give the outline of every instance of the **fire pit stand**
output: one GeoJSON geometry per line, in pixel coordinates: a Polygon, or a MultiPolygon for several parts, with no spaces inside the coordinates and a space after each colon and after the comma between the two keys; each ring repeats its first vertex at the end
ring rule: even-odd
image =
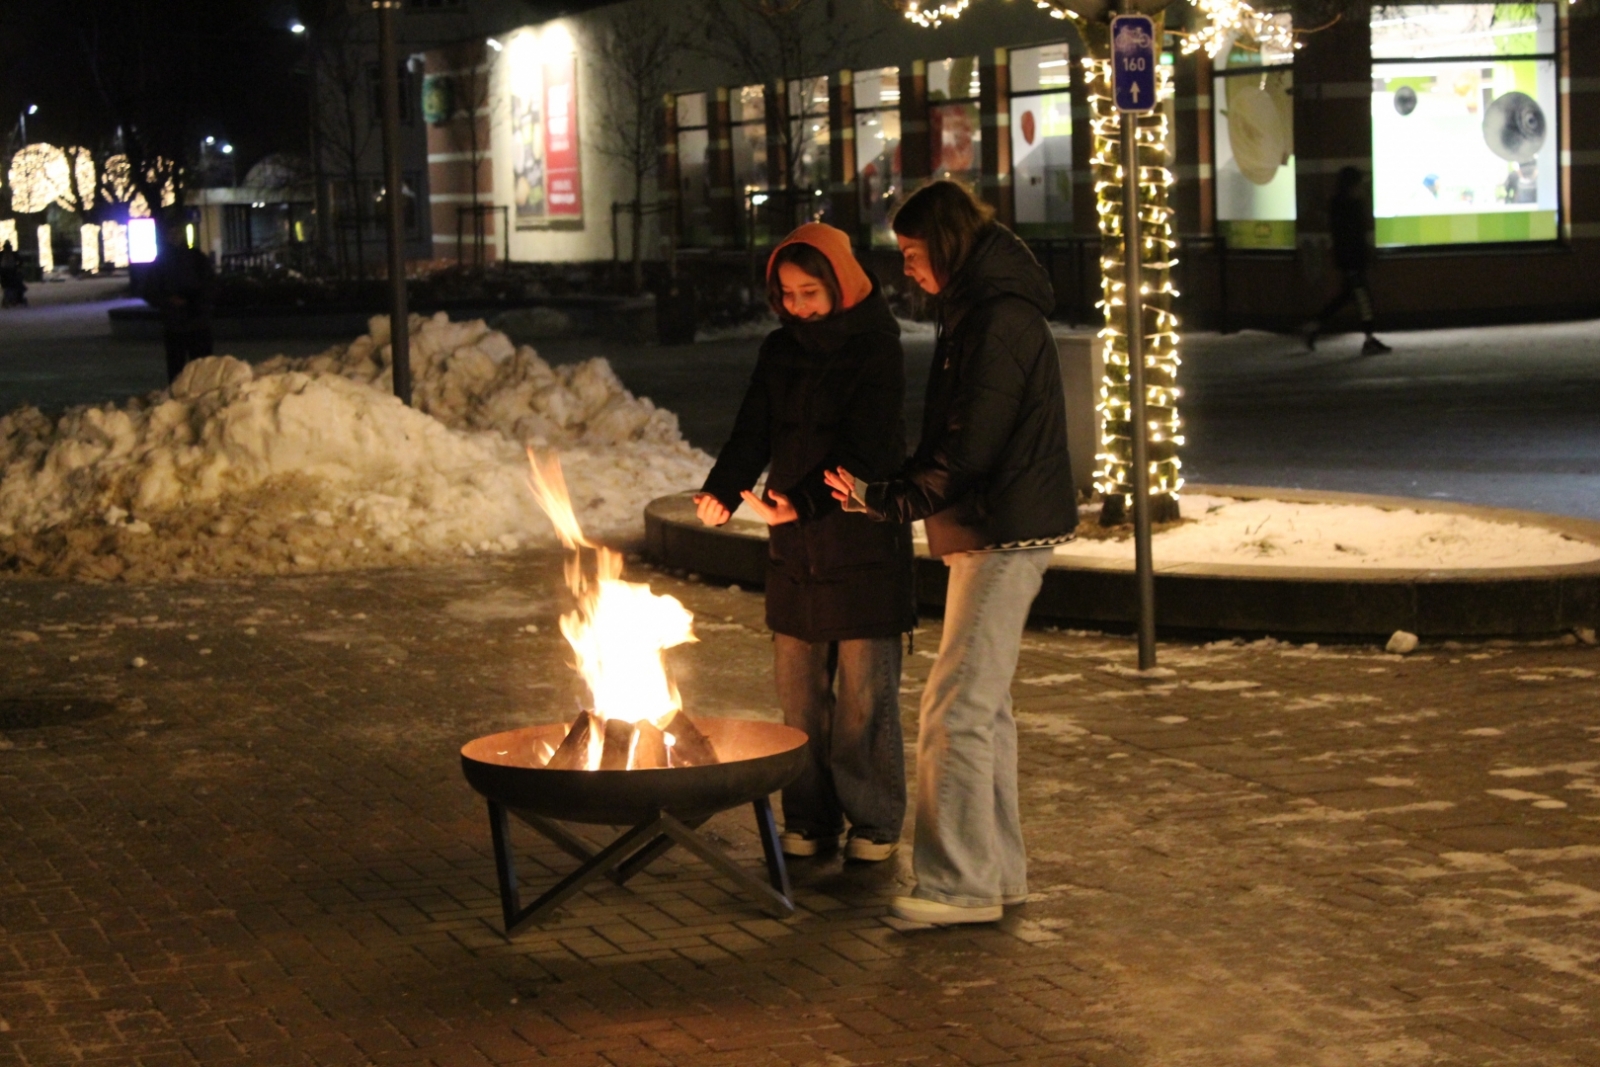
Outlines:
{"type": "Polygon", "coordinates": [[[794,779],[802,770],[807,738],[803,732],[780,724],[718,719],[698,719],[697,724],[713,742],[722,761],[714,765],[630,770],[551,770],[539,765],[534,754],[541,741],[554,747],[565,734],[565,724],[532,727],[478,738],[461,748],[463,771],[471,786],[486,798],[506,936],[523,924],[550,912],[594,879],[605,875],[620,886],[676,845],[681,845],[757,899],[768,913],[781,918],[793,913],[789,881],[768,796],[794,779]],[[580,866],[524,907],[510,840],[511,815],[580,861],[580,866]],[[765,855],[767,882],[757,879],[697,830],[715,813],[751,803],[765,855]],[[559,822],[631,827],[597,851],[561,826],[559,822]]]}

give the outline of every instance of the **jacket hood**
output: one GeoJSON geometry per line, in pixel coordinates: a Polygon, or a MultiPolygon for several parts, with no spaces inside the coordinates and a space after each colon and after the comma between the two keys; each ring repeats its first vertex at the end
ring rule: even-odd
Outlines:
{"type": "Polygon", "coordinates": [[[1047,317],[1055,308],[1055,295],[1049,277],[1023,241],[1003,225],[991,223],[979,238],[972,252],[941,293],[939,299],[948,314],[959,315],[975,304],[1000,296],[1014,296],[1027,301],[1047,317]]]}
{"type": "Polygon", "coordinates": [[[790,233],[773,251],[767,264],[766,277],[769,283],[774,269],[774,262],[780,249],[792,244],[808,244],[820,251],[828,260],[839,284],[842,310],[851,309],[863,301],[874,291],[873,283],[856,259],[848,235],[841,230],[823,223],[806,223],[790,233]]]}
{"type": "Polygon", "coordinates": [[[863,272],[869,286],[868,295],[855,305],[824,318],[813,320],[787,320],[783,328],[788,330],[802,348],[809,353],[825,353],[837,349],[853,336],[874,332],[882,332],[898,336],[900,332],[899,324],[878,288],[876,281],[863,272]]]}

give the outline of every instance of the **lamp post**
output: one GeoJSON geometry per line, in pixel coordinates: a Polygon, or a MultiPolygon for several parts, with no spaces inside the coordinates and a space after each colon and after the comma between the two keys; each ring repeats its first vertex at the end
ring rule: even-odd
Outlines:
{"type": "Polygon", "coordinates": [[[27,146],[28,140],[26,122],[28,116],[36,114],[39,110],[37,104],[28,104],[19,114],[19,122],[22,145],[27,146]]]}
{"type": "Polygon", "coordinates": [[[371,0],[378,17],[380,78],[382,91],[382,138],[385,161],[385,197],[387,210],[389,275],[391,288],[391,342],[393,384],[395,395],[408,405],[412,402],[409,357],[409,336],[404,251],[403,186],[400,155],[399,84],[394,16],[401,0],[371,0]]]}

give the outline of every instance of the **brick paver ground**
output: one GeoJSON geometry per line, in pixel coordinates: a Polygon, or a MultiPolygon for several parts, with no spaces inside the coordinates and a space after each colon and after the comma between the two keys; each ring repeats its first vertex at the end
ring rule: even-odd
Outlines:
{"type": "MultiPolygon", "coordinates": [[[[1123,638],[1030,631],[1016,689],[1033,896],[994,928],[916,931],[886,918],[886,897],[908,884],[909,861],[846,869],[835,859],[793,863],[799,913],[776,923],[696,860],[672,853],[622,890],[603,882],[546,925],[503,939],[482,802],[461,779],[456,748],[479,733],[569,716],[575,695],[554,621],[564,603],[554,554],[431,570],[140,587],[8,581],[0,595],[0,1064],[263,1064],[872,1065],[1600,1065],[1600,720],[1596,649],[1576,643],[1429,647],[1405,660],[1363,647],[1165,644],[1162,678],[1131,677],[1132,644],[1123,638]]],[[[677,657],[691,711],[775,717],[760,596],[651,574],[698,613],[701,641],[677,657]]],[[[754,867],[760,854],[746,811],[716,818],[711,830],[754,867]]],[[[927,625],[904,678],[908,737],[938,626],[927,625]]],[[[524,833],[523,873],[543,884],[572,861],[524,833]]]]}

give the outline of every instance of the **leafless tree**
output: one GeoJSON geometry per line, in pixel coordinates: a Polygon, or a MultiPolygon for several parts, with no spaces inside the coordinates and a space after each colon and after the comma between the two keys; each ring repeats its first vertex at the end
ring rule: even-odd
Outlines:
{"type": "Polygon", "coordinates": [[[767,89],[768,104],[777,106],[776,121],[769,120],[768,129],[776,133],[783,160],[784,188],[796,190],[810,121],[818,117],[809,111],[813,93],[803,90],[826,71],[851,67],[863,48],[882,31],[871,23],[842,13],[834,0],[698,0],[692,16],[698,23],[684,45],[767,89]],[[791,86],[800,86],[800,113],[790,114],[791,86]]]}
{"type": "Polygon", "coordinates": [[[594,54],[604,88],[604,106],[597,124],[596,150],[618,161],[632,183],[631,230],[632,285],[635,293],[643,288],[643,239],[646,183],[657,171],[663,127],[663,107],[676,47],[666,25],[654,6],[632,5],[603,27],[594,54]]]}
{"type": "Polygon", "coordinates": [[[340,271],[348,276],[353,261],[356,276],[364,278],[367,273],[363,238],[366,230],[367,198],[363,183],[363,168],[379,127],[370,109],[371,88],[368,67],[370,44],[363,36],[361,23],[347,11],[331,4],[328,17],[314,28],[313,45],[316,74],[313,112],[319,150],[346,192],[345,197],[334,196],[330,205],[340,271]]]}

